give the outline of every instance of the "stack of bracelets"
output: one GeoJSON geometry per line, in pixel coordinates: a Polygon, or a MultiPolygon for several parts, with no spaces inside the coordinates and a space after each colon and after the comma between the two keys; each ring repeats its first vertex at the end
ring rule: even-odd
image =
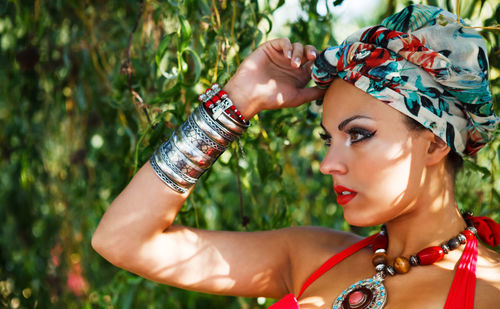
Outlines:
{"type": "Polygon", "coordinates": [[[174,190],[180,193],[185,193],[217,159],[233,141],[239,138],[249,127],[249,123],[241,114],[218,84],[215,84],[198,97],[201,103],[182,125],[173,133],[169,139],[158,148],[149,160],[155,172],[162,181],[174,190]]]}

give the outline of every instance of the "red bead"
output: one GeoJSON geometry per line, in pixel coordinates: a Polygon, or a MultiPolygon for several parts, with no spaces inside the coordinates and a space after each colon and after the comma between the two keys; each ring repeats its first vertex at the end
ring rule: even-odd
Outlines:
{"type": "Polygon", "coordinates": [[[222,90],[217,94],[221,97],[224,95],[228,95],[226,94],[228,93],[223,90],[222,90]]]}
{"type": "Polygon", "coordinates": [[[465,239],[470,240],[474,238],[475,237],[474,233],[469,230],[465,230],[461,233],[467,238],[465,239]]]}
{"type": "Polygon", "coordinates": [[[439,246],[432,246],[434,247],[429,247],[424,249],[417,253],[417,257],[418,257],[420,261],[420,265],[429,265],[439,261],[444,257],[444,253],[443,249],[439,246]]]}
{"type": "Polygon", "coordinates": [[[383,249],[387,250],[387,248],[388,240],[386,235],[385,235],[380,234],[376,236],[372,243],[372,251],[374,252],[379,249],[383,249]]]}

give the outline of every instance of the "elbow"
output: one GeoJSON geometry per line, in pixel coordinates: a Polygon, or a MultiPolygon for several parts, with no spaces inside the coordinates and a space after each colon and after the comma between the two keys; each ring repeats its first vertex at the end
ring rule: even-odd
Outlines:
{"type": "Polygon", "coordinates": [[[98,228],[98,230],[96,230],[92,236],[91,241],[91,245],[94,250],[95,251],[104,258],[109,261],[111,261],[109,257],[112,250],[109,250],[110,246],[110,245],[106,243],[107,241],[106,237],[101,233],[98,228]]]}
{"type": "Polygon", "coordinates": [[[123,261],[127,261],[127,257],[124,256],[123,251],[120,244],[113,241],[112,237],[109,237],[98,228],[94,233],[91,239],[91,245],[94,250],[105,259],[116,266],[123,268],[123,261]]]}
{"type": "Polygon", "coordinates": [[[115,237],[121,233],[113,232],[106,232],[98,227],[92,236],[91,241],[91,245],[94,250],[106,260],[115,266],[123,269],[137,273],[141,267],[141,257],[139,253],[141,248],[137,241],[126,237],[115,237]]]}
{"type": "Polygon", "coordinates": [[[104,240],[103,239],[100,234],[96,231],[95,231],[91,239],[91,245],[92,247],[98,254],[103,255],[104,251],[106,247],[103,243],[104,240]]]}
{"type": "Polygon", "coordinates": [[[114,239],[98,230],[93,235],[91,239],[91,245],[93,249],[107,261],[117,267],[141,275],[144,271],[144,265],[147,265],[141,260],[141,256],[137,253],[141,250],[139,246],[134,246],[133,243],[117,239],[114,239]]]}

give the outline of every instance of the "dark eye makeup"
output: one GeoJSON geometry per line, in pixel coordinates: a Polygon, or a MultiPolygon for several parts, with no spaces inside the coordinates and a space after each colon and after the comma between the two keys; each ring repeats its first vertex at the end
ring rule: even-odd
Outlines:
{"type": "Polygon", "coordinates": [[[330,135],[327,133],[320,133],[319,135],[322,140],[324,141],[326,146],[330,146],[331,144],[331,139],[332,139],[330,135]]]}
{"type": "MultiPolygon", "coordinates": [[[[345,131],[349,138],[350,144],[354,144],[362,141],[372,137],[375,135],[376,131],[372,131],[359,127],[352,127],[345,131]]],[[[325,132],[326,133],[320,133],[319,135],[321,139],[325,141],[325,145],[327,146],[331,146],[332,141],[332,137],[329,133],[325,132]]]]}
{"type": "Polygon", "coordinates": [[[366,129],[358,127],[352,127],[345,132],[349,135],[351,144],[357,143],[369,138],[370,138],[375,135],[376,131],[370,131],[366,129]]]}

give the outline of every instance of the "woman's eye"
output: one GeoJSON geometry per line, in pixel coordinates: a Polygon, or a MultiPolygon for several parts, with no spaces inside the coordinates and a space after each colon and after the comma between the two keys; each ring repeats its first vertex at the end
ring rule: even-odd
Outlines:
{"type": "Polygon", "coordinates": [[[324,142],[325,146],[331,146],[332,140],[331,136],[329,134],[321,133],[320,132],[320,137],[324,142]]]}
{"type": "Polygon", "coordinates": [[[353,144],[362,141],[371,137],[377,132],[375,131],[370,131],[365,129],[359,128],[352,128],[347,131],[349,138],[350,143],[353,144]]]}

